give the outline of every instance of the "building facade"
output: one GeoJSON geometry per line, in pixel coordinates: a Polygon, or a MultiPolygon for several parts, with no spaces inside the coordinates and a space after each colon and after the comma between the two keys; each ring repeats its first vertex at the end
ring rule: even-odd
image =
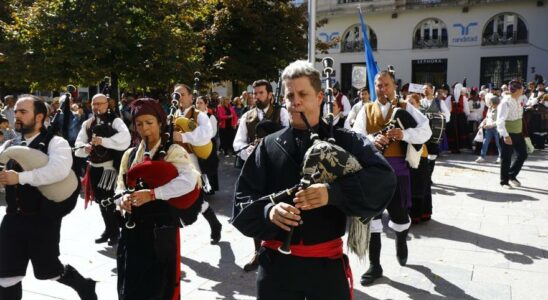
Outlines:
{"type": "Polygon", "coordinates": [[[445,82],[451,85],[466,78],[468,86],[479,86],[483,84],[493,84],[499,86],[510,79],[517,78],[528,81],[533,80],[535,74],[548,76],[548,5],[545,1],[519,0],[515,1],[487,0],[377,0],[317,0],[317,19],[327,19],[327,24],[317,29],[317,38],[323,41],[340,40],[326,55],[318,55],[318,59],[329,55],[335,60],[336,78],[340,83],[343,91],[354,94],[356,89],[352,87],[352,75],[354,66],[365,66],[363,38],[358,11],[359,4],[363,12],[368,35],[379,69],[386,69],[388,65],[394,66],[397,78],[403,83],[411,82],[416,83],[432,82],[437,86],[445,82]]]}

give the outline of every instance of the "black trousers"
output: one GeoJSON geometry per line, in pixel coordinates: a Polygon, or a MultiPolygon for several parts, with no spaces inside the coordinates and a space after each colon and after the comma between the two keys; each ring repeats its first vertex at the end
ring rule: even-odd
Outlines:
{"type": "Polygon", "coordinates": [[[63,273],[64,267],[59,258],[59,243],[60,237],[61,219],[54,219],[37,214],[35,215],[25,216],[18,214],[7,214],[4,217],[0,226],[0,277],[25,276],[29,259],[32,263],[34,272],[36,278],[42,280],[50,279],[59,276],[63,273]]]}
{"type": "MultiPolygon", "coordinates": [[[[412,206],[410,212],[411,218],[416,219],[420,217],[425,214],[431,213],[431,202],[427,204],[427,193],[430,182],[431,177],[430,168],[427,157],[421,157],[420,163],[417,169],[410,168],[410,173],[412,197],[412,206]]],[[[428,199],[431,201],[431,198],[428,199]]]]}
{"type": "Polygon", "coordinates": [[[512,145],[507,145],[504,141],[502,137],[500,142],[502,150],[501,159],[500,184],[508,184],[509,180],[514,180],[518,175],[528,155],[524,138],[521,133],[517,134],[511,133],[509,135],[512,141],[512,145]],[[516,158],[513,161],[512,158],[514,153],[516,154],[516,158]]]}
{"type": "Polygon", "coordinates": [[[266,248],[261,248],[259,258],[259,266],[257,278],[257,300],[331,300],[335,299],[340,300],[346,300],[350,299],[350,289],[345,270],[345,265],[349,263],[346,256],[340,259],[318,258],[304,258],[291,255],[285,255],[273,250],[266,248]]]}

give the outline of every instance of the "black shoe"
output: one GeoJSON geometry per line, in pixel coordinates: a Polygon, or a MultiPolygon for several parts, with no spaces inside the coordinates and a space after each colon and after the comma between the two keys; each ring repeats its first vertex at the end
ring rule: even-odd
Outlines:
{"type": "Polygon", "coordinates": [[[259,256],[257,252],[255,252],[250,262],[249,262],[245,265],[244,265],[243,269],[245,272],[249,272],[257,270],[259,266],[259,260],[258,258],[259,256]]]}
{"type": "Polygon", "coordinates": [[[98,244],[102,243],[106,243],[109,239],[108,235],[105,233],[103,233],[99,238],[95,239],[95,243],[98,244]]]}
{"type": "Polygon", "coordinates": [[[66,265],[64,272],[61,276],[61,278],[57,281],[68,286],[74,289],[78,294],[82,300],[98,300],[95,290],[96,282],[93,280],[88,278],[84,278],[79,272],[70,265],[66,265]]]}
{"type": "Polygon", "coordinates": [[[365,286],[373,284],[377,279],[382,278],[383,274],[383,270],[381,266],[379,265],[370,265],[370,266],[366,272],[361,276],[360,282],[362,286],[365,286]]]}
{"type": "Polygon", "coordinates": [[[221,238],[222,225],[219,222],[219,226],[217,227],[213,230],[212,231],[210,238],[210,244],[213,245],[217,245],[219,242],[221,238]]]}
{"type": "Polygon", "coordinates": [[[396,253],[398,261],[401,266],[405,266],[407,261],[408,255],[408,251],[406,239],[407,239],[408,229],[402,232],[396,232],[396,253]]]}
{"type": "Polygon", "coordinates": [[[112,236],[109,240],[108,243],[109,246],[113,246],[118,244],[119,236],[120,235],[116,235],[112,236]]]}
{"type": "Polygon", "coordinates": [[[22,283],[20,282],[12,286],[4,288],[5,287],[0,286],[0,299],[5,300],[21,300],[22,298],[22,283]]]}
{"type": "Polygon", "coordinates": [[[210,206],[206,211],[202,213],[205,218],[208,222],[209,224],[211,229],[210,244],[214,245],[218,244],[221,238],[221,235],[222,225],[219,221],[216,215],[210,206]]]}

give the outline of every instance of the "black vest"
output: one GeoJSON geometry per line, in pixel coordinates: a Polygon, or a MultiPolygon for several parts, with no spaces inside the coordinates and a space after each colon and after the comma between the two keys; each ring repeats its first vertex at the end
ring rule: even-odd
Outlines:
{"type": "MultiPolygon", "coordinates": [[[[100,137],[110,137],[116,134],[118,132],[112,128],[112,124],[116,118],[116,115],[112,113],[106,113],[101,115],[96,115],[96,118],[93,120],[88,128],[86,128],[86,132],[88,137],[88,142],[91,141],[93,135],[100,137]],[[101,121],[98,125],[98,119],[101,121]]],[[[92,151],[89,156],[89,160],[93,163],[101,163],[113,160],[117,158],[117,154],[115,150],[107,148],[103,146],[99,145],[100,146],[94,146],[92,151]]]]}

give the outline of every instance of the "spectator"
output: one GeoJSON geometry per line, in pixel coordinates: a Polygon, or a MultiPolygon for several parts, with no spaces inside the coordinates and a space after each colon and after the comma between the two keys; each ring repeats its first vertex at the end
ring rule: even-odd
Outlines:
{"type": "Polygon", "coordinates": [[[219,122],[220,147],[223,151],[225,156],[234,155],[234,150],[232,146],[235,135],[235,131],[238,123],[238,117],[228,98],[224,97],[221,97],[221,104],[217,108],[217,115],[219,122]]]}
{"type": "Polygon", "coordinates": [[[14,130],[15,120],[15,112],[14,108],[16,100],[14,95],[8,95],[4,97],[4,107],[2,111],[2,113],[9,123],[9,127],[14,130]]]}
{"type": "Polygon", "coordinates": [[[490,105],[486,116],[481,123],[478,130],[483,130],[483,142],[479,157],[474,161],[477,163],[482,163],[486,161],[486,156],[489,145],[494,138],[497,148],[498,152],[498,157],[495,162],[500,164],[501,156],[501,152],[500,137],[496,127],[497,109],[500,102],[500,98],[496,96],[492,96],[489,100],[490,105]]]}
{"type": "Polygon", "coordinates": [[[244,106],[240,97],[234,97],[232,104],[238,118],[242,118],[241,117],[245,111],[245,106],[244,106]]]}

